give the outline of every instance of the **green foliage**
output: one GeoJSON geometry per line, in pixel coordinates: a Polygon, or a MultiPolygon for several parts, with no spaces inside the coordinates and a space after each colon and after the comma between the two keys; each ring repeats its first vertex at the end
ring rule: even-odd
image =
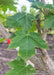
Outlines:
{"type": "Polygon", "coordinates": [[[29,32],[33,32],[37,29],[36,24],[37,26],[37,21],[34,20],[32,23],[32,26],[29,32]]]}
{"type": "Polygon", "coordinates": [[[54,26],[54,16],[51,16],[47,18],[45,22],[47,22],[45,24],[45,28],[52,28],[53,30],[54,26]]]}
{"type": "Polygon", "coordinates": [[[32,7],[37,8],[38,9],[43,8],[44,4],[41,2],[34,2],[33,4],[32,2],[32,7]]]}
{"type": "Polygon", "coordinates": [[[5,25],[4,21],[5,22],[6,21],[6,17],[11,15],[9,14],[10,15],[6,14],[7,9],[9,8],[10,11],[8,12],[12,11],[16,12],[16,7],[14,5],[18,4],[15,2],[13,1],[15,0],[0,0],[0,22],[4,24],[5,25]]]}
{"type": "Polygon", "coordinates": [[[13,16],[8,17],[7,20],[7,26],[11,28],[11,27],[14,28],[20,27],[24,29],[23,30],[27,32],[28,31],[29,31],[32,25],[32,21],[34,18],[35,17],[31,14],[22,13],[18,13],[13,16]]]}
{"type": "Polygon", "coordinates": [[[21,35],[18,35],[12,39],[12,41],[8,48],[10,49],[13,48],[20,47],[20,48],[19,52],[18,52],[20,56],[24,58],[26,60],[28,60],[34,53],[35,55],[35,46],[39,46],[37,47],[42,48],[49,49],[45,42],[46,41],[44,41],[41,39],[39,34],[32,32],[27,34],[22,33],[21,35]]]}
{"type": "Polygon", "coordinates": [[[11,40],[13,38],[17,35],[14,33],[12,33],[10,37],[11,40]]]}
{"type": "Polygon", "coordinates": [[[21,8],[21,12],[26,12],[27,8],[24,4],[21,8]]]}
{"type": "MultiPolygon", "coordinates": [[[[45,21],[45,28],[53,28],[54,30],[54,5],[50,4],[45,4],[41,2],[34,2],[33,4],[32,2],[32,7],[37,8],[40,10],[41,10],[41,11],[44,15],[45,21]],[[51,15],[51,16],[50,17],[50,15],[51,15]]],[[[44,22],[40,22],[43,23],[44,23],[44,22]]],[[[41,26],[42,26],[42,25],[41,24],[41,26]]]]}
{"type": "Polygon", "coordinates": [[[8,7],[10,10],[16,11],[16,6],[15,8],[14,4],[18,4],[13,1],[15,0],[0,0],[0,9],[2,9],[2,11],[6,12],[7,10],[8,7]]]}
{"type": "Polygon", "coordinates": [[[40,9],[40,8],[43,9],[48,9],[52,11],[54,11],[54,5],[49,4],[45,4],[41,2],[34,2],[32,5],[32,7],[36,8],[36,7],[40,9]]]}
{"type": "Polygon", "coordinates": [[[4,15],[0,13],[0,22],[4,22],[5,18],[5,15],[4,15]]]}
{"type": "Polygon", "coordinates": [[[30,65],[27,66],[23,59],[22,59],[19,57],[18,57],[13,61],[8,63],[8,65],[13,69],[11,70],[10,71],[5,74],[7,75],[33,75],[33,73],[36,73],[35,69],[30,65]]]}
{"type": "Polygon", "coordinates": [[[0,38],[0,43],[5,40],[4,38],[0,38]]]}
{"type": "MultiPolygon", "coordinates": [[[[34,15],[33,13],[35,12],[29,14],[29,13],[20,12],[12,16],[8,17],[7,18],[6,25],[10,28],[14,28],[15,29],[15,33],[11,36],[12,40],[8,48],[11,49],[13,48],[14,50],[16,47],[20,47],[18,53],[18,55],[21,57],[19,57],[13,61],[9,63],[8,63],[12,69],[11,71],[10,69],[9,73],[8,71],[6,75],[33,75],[31,74],[36,72],[35,71],[29,64],[28,67],[25,62],[28,60],[29,60],[30,57],[35,54],[35,48],[36,46],[41,49],[49,49],[49,48],[46,43],[41,37],[41,35],[38,35],[40,34],[33,31],[38,30],[38,27],[37,27],[40,23],[41,28],[40,26],[40,30],[42,31],[42,27],[44,31],[46,27],[47,29],[50,28],[54,28],[54,24],[53,26],[54,22],[54,5],[46,4],[46,5],[41,2],[35,2],[38,0],[30,0],[28,1],[33,2],[32,5],[32,7],[36,9],[37,7],[38,9],[39,11],[38,12],[34,15]],[[41,13],[41,17],[39,12],[40,10],[41,13]],[[32,68],[32,70],[30,69],[32,68]]],[[[43,31],[42,33],[44,33],[43,31]]]]}
{"type": "Polygon", "coordinates": [[[32,8],[30,8],[30,13],[34,15],[35,17],[37,13],[36,10],[37,9],[32,8]]]}

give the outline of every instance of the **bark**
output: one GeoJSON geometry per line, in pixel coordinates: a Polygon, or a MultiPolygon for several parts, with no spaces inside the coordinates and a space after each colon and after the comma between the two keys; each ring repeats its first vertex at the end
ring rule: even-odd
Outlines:
{"type": "Polygon", "coordinates": [[[46,1],[44,0],[38,0],[41,1],[45,4],[46,4],[46,1]]]}
{"type": "MultiPolygon", "coordinates": [[[[42,55],[42,56],[37,55],[39,56],[35,55],[30,58],[30,60],[34,65],[38,67],[39,70],[47,72],[49,75],[54,75],[54,61],[50,58],[48,52],[47,54],[47,50],[43,49],[38,49],[41,51],[42,55]]],[[[40,22],[41,14],[39,10],[39,14],[40,13],[37,27],[38,29],[38,33],[41,33],[41,31],[40,28],[41,30],[40,26],[40,22]]],[[[44,28],[44,31],[41,37],[41,39],[42,37],[44,41],[45,40],[46,42],[46,38],[48,30],[47,29],[45,30],[44,28]]],[[[46,4],[45,1],[46,0],[39,0],[41,1],[45,4],[46,4]]],[[[47,12],[49,11],[47,10],[46,10],[47,12]]],[[[44,75],[45,75],[45,74],[44,73],[44,75]]]]}
{"type": "Polygon", "coordinates": [[[54,62],[50,57],[47,52],[47,50],[43,49],[41,49],[42,55],[42,59],[45,64],[45,65],[47,69],[46,69],[49,75],[54,75],[54,62]]]}
{"type": "Polygon", "coordinates": [[[40,55],[36,56],[38,55],[33,55],[30,59],[30,60],[34,65],[38,67],[38,70],[43,71],[49,74],[50,75],[54,75],[54,63],[49,56],[45,57],[46,56],[38,56],[40,55]]]}
{"type": "MultiPolygon", "coordinates": [[[[34,65],[38,67],[39,70],[47,72],[49,75],[54,75],[54,62],[50,57],[46,49],[38,49],[41,51],[42,55],[42,56],[37,55],[39,56],[35,55],[30,58],[30,60],[34,65]]],[[[48,30],[44,30],[44,31],[41,37],[44,38],[42,39],[46,41],[46,38],[48,30]]],[[[41,32],[40,29],[40,16],[39,18],[37,27],[38,29],[39,34],[41,32]]],[[[46,4],[45,1],[46,0],[40,0],[45,4],[46,4]]],[[[41,15],[41,14],[40,13],[40,15],[41,15]]]]}
{"type": "MultiPolygon", "coordinates": [[[[38,67],[39,70],[47,72],[49,75],[54,75],[54,62],[50,57],[46,49],[40,49],[39,47],[40,52],[41,50],[42,55],[41,56],[37,55],[39,56],[35,55],[30,58],[30,60],[34,65],[38,67]]],[[[42,36],[43,39],[46,40],[47,32],[47,30],[45,30],[44,34],[42,36]]]]}
{"type": "Polygon", "coordinates": [[[6,31],[5,27],[0,23],[0,34],[6,39],[8,39],[10,37],[10,33],[6,31]]]}
{"type": "Polygon", "coordinates": [[[46,1],[44,0],[40,0],[45,4],[46,4],[46,1]]]}
{"type": "Polygon", "coordinates": [[[40,24],[41,20],[40,21],[41,16],[41,12],[39,10],[39,16],[37,21],[37,25],[38,33],[41,34],[41,28],[40,24]]]}
{"type": "Polygon", "coordinates": [[[38,69],[38,70],[47,72],[44,62],[42,61],[42,57],[40,55],[36,54],[37,55],[33,55],[30,59],[30,60],[38,69]]]}

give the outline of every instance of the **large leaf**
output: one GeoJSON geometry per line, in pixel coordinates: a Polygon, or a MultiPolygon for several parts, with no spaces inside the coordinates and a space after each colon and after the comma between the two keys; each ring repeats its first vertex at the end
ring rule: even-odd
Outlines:
{"type": "Polygon", "coordinates": [[[13,28],[22,27],[24,31],[26,31],[30,30],[30,29],[32,25],[32,21],[34,18],[34,16],[30,14],[20,13],[18,13],[13,16],[8,17],[7,20],[7,24],[8,26],[13,28]]]}
{"type": "Polygon", "coordinates": [[[34,54],[35,54],[35,46],[39,46],[37,47],[42,48],[48,49],[48,47],[46,43],[44,43],[46,42],[41,39],[39,34],[31,32],[30,34],[21,34],[21,36],[19,35],[12,39],[12,41],[10,45],[9,44],[9,49],[18,47],[19,45],[20,49],[19,52],[18,52],[21,57],[27,60],[28,59],[34,54]]]}
{"type": "Polygon", "coordinates": [[[54,16],[51,16],[47,18],[45,22],[45,28],[50,28],[54,29],[54,16]]]}
{"type": "Polygon", "coordinates": [[[16,11],[16,7],[13,5],[17,3],[14,2],[14,0],[0,0],[0,7],[4,12],[8,10],[6,9],[9,8],[11,10],[16,11]]]}
{"type": "Polygon", "coordinates": [[[36,71],[31,65],[26,66],[26,64],[20,57],[16,57],[18,58],[13,61],[8,63],[8,65],[13,69],[9,71],[5,74],[8,75],[34,75],[32,74],[37,72],[36,71]]]}

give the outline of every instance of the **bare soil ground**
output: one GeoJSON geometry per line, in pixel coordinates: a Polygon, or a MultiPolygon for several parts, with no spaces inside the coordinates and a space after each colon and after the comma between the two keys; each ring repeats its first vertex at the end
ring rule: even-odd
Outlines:
{"type": "MultiPolygon", "coordinates": [[[[0,43],[0,75],[6,75],[6,72],[10,70],[11,69],[6,63],[10,61],[11,61],[17,57],[17,51],[13,49],[11,50],[6,49],[8,48],[8,44],[7,43],[5,44],[1,43],[3,44],[0,43]]],[[[48,52],[51,58],[54,60],[54,36],[53,38],[54,35],[48,35],[47,38],[48,44],[50,48],[50,50],[48,50],[48,52]]],[[[39,73],[35,75],[44,75],[43,72],[37,71],[39,73]]],[[[38,53],[40,53],[39,50],[38,53]]],[[[47,75],[47,74],[46,73],[46,75],[47,75]]]]}

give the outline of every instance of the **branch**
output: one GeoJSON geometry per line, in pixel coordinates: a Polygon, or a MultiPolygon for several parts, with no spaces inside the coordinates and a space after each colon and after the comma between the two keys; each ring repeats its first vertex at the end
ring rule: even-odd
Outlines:
{"type": "Polygon", "coordinates": [[[37,21],[37,25],[38,33],[41,34],[41,28],[40,24],[41,20],[40,21],[41,17],[41,11],[39,11],[39,17],[37,21]]]}
{"type": "MultiPolygon", "coordinates": [[[[30,60],[34,65],[38,67],[39,70],[44,71],[50,75],[54,75],[54,62],[50,57],[46,49],[40,49],[39,47],[40,52],[41,50],[42,55],[41,56],[37,55],[33,55],[30,59],[30,60]]],[[[46,40],[46,38],[48,30],[45,30],[43,34],[42,35],[43,40],[46,40]]]]}
{"type": "Polygon", "coordinates": [[[38,66],[38,70],[43,71],[49,74],[50,75],[54,75],[54,61],[52,60],[51,59],[49,56],[44,56],[34,55],[29,59],[37,68],[38,66]]]}
{"type": "MultiPolygon", "coordinates": [[[[47,72],[49,75],[54,75],[54,61],[49,57],[49,55],[46,49],[39,49],[41,52],[42,53],[42,56],[39,56],[39,55],[37,56],[37,55],[34,55],[30,58],[30,60],[35,66],[37,66],[39,70],[47,72]]],[[[44,30],[44,32],[42,36],[43,40],[46,40],[46,36],[47,36],[47,30],[44,30]]],[[[41,0],[45,4],[45,0],[41,0]]],[[[40,26],[40,22],[39,23],[38,25],[40,26]]],[[[40,20],[39,20],[40,21],[40,20]]]]}
{"type": "Polygon", "coordinates": [[[37,67],[39,67],[37,68],[41,71],[43,71],[47,72],[47,69],[43,61],[41,56],[37,55],[33,55],[30,59],[31,62],[37,67]]]}
{"type": "Polygon", "coordinates": [[[46,4],[46,1],[44,0],[40,0],[45,4],[46,4]]]}

